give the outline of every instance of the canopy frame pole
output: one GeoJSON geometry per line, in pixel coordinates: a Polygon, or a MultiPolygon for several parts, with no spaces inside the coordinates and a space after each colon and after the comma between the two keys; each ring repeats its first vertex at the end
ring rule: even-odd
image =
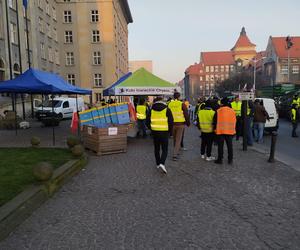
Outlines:
{"type": "Polygon", "coordinates": [[[80,125],[79,121],[79,117],[78,102],[78,97],[76,93],[76,109],[77,113],[76,111],[77,115],[77,119],[78,117],[77,122],[77,132],[79,138],[80,136],[80,130],[79,123],[80,125]]]}
{"type": "Polygon", "coordinates": [[[34,111],[33,100],[33,96],[31,93],[30,97],[31,95],[31,116],[33,120],[34,118],[34,111]]]}
{"type": "Polygon", "coordinates": [[[17,100],[16,93],[14,93],[13,97],[15,104],[15,131],[16,137],[18,133],[17,130],[17,100]]]}
{"type": "Polygon", "coordinates": [[[52,103],[52,134],[53,146],[55,146],[55,135],[54,120],[54,108],[53,104],[54,100],[53,94],[51,95],[52,103]]]}

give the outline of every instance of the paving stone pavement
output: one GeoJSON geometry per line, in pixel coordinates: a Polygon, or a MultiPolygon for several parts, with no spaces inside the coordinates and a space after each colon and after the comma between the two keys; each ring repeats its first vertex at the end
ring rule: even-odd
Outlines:
{"type": "Polygon", "coordinates": [[[272,164],[266,162],[267,156],[251,150],[243,152],[239,143],[235,142],[235,154],[234,165],[224,164],[220,166],[200,159],[199,148],[200,142],[199,133],[195,127],[186,130],[185,145],[189,150],[183,153],[180,161],[172,162],[169,158],[166,164],[168,172],[167,176],[158,172],[154,164],[153,146],[151,139],[136,139],[128,141],[128,153],[101,157],[91,156],[90,161],[85,170],[71,180],[51,199],[43,205],[5,240],[0,243],[0,250],[39,249],[182,249],[300,249],[300,173],[279,162],[272,164]]]}

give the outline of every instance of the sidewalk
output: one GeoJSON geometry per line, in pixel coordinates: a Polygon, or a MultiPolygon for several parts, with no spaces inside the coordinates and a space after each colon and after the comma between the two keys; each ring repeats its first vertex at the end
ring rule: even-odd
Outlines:
{"type": "Polygon", "coordinates": [[[297,249],[300,245],[300,215],[299,211],[300,173],[279,162],[272,164],[267,163],[267,156],[251,150],[243,152],[239,143],[235,145],[234,165],[219,165],[201,160],[199,152],[200,139],[198,130],[194,127],[187,130],[185,136],[185,146],[189,149],[178,162],[170,162],[170,154],[166,166],[169,174],[165,175],[158,172],[155,166],[152,141],[140,139],[129,140],[128,153],[101,157],[92,156],[86,169],[68,183],[50,200],[39,209],[12,234],[4,241],[0,243],[0,249],[11,250],[28,249],[185,249],[297,249]]]}

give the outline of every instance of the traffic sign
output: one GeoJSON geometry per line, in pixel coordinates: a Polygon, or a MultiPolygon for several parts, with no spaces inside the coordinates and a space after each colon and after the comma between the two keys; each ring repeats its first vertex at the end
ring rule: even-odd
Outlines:
{"type": "Polygon", "coordinates": [[[252,92],[238,92],[239,98],[241,101],[249,100],[253,100],[255,97],[254,93],[252,92]]]}

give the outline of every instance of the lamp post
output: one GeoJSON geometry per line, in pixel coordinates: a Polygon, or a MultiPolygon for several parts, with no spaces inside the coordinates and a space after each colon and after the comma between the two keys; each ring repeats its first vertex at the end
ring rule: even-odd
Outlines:
{"type": "Polygon", "coordinates": [[[252,89],[255,90],[256,84],[256,66],[257,62],[258,62],[266,58],[267,57],[261,57],[261,58],[257,60],[257,58],[255,57],[251,59],[243,59],[249,61],[253,61],[254,63],[253,78],[253,85],[252,89]]]}
{"type": "Polygon", "coordinates": [[[290,49],[293,45],[292,38],[289,36],[287,36],[286,39],[286,46],[288,57],[288,83],[290,83],[290,49]]]}

